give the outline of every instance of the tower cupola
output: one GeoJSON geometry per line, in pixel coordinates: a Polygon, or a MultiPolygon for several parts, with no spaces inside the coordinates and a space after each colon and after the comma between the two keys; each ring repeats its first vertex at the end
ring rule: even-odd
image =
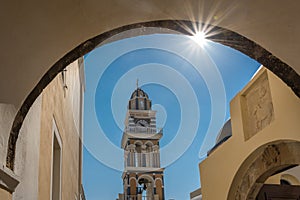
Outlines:
{"type": "Polygon", "coordinates": [[[137,87],[137,88],[132,94],[129,101],[128,108],[130,110],[151,110],[151,101],[148,96],[146,92],[144,92],[141,88],[137,87]]]}

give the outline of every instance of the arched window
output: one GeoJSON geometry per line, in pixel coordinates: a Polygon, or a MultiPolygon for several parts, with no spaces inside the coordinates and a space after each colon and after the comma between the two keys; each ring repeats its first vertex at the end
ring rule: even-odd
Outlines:
{"type": "Polygon", "coordinates": [[[280,179],[280,185],[290,185],[292,184],[288,181],[284,179],[280,179]]]}

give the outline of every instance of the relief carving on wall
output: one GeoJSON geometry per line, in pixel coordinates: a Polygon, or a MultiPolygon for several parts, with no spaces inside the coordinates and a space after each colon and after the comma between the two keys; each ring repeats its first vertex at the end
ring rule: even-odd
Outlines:
{"type": "Polygon", "coordinates": [[[246,140],[250,138],[258,132],[260,131],[270,124],[274,118],[274,111],[273,106],[269,84],[266,72],[264,72],[250,87],[243,95],[244,97],[244,102],[242,105],[243,115],[243,119],[245,135],[246,140]]]}
{"type": "Polygon", "coordinates": [[[277,149],[276,145],[270,145],[268,146],[267,146],[262,155],[262,162],[264,163],[267,168],[273,164],[276,164],[280,162],[280,152],[278,148],[277,149]]]}
{"type": "Polygon", "coordinates": [[[241,200],[241,198],[240,189],[238,188],[236,193],[235,196],[235,200],[241,200]]]}

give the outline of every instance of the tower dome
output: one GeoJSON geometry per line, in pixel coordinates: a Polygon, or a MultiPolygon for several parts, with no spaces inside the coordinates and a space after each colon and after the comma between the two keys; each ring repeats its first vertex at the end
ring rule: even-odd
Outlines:
{"type": "Polygon", "coordinates": [[[138,87],[132,94],[129,101],[128,108],[131,110],[151,110],[151,100],[149,98],[147,93],[142,90],[142,89],[138,87]]]}

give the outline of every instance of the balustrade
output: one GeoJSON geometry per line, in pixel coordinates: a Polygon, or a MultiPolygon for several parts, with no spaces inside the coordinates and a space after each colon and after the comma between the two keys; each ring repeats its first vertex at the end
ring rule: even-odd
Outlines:
{"type": "Polygon", "coordinates": [[[160,163],[159,152],[140,153],[133,152],[128,152],[126,155],[127,158],[126,167],[153,167],[155,168],[160,167],[160,163]]]}
{"type": "Polygon", "coordinates": [[[144,133],[149,134],[162,133],[162,128],[158,128],[146,127],[135,126],[133,127],[127,127],[125,128],[125,132],[134,133],[144,133]]]}

